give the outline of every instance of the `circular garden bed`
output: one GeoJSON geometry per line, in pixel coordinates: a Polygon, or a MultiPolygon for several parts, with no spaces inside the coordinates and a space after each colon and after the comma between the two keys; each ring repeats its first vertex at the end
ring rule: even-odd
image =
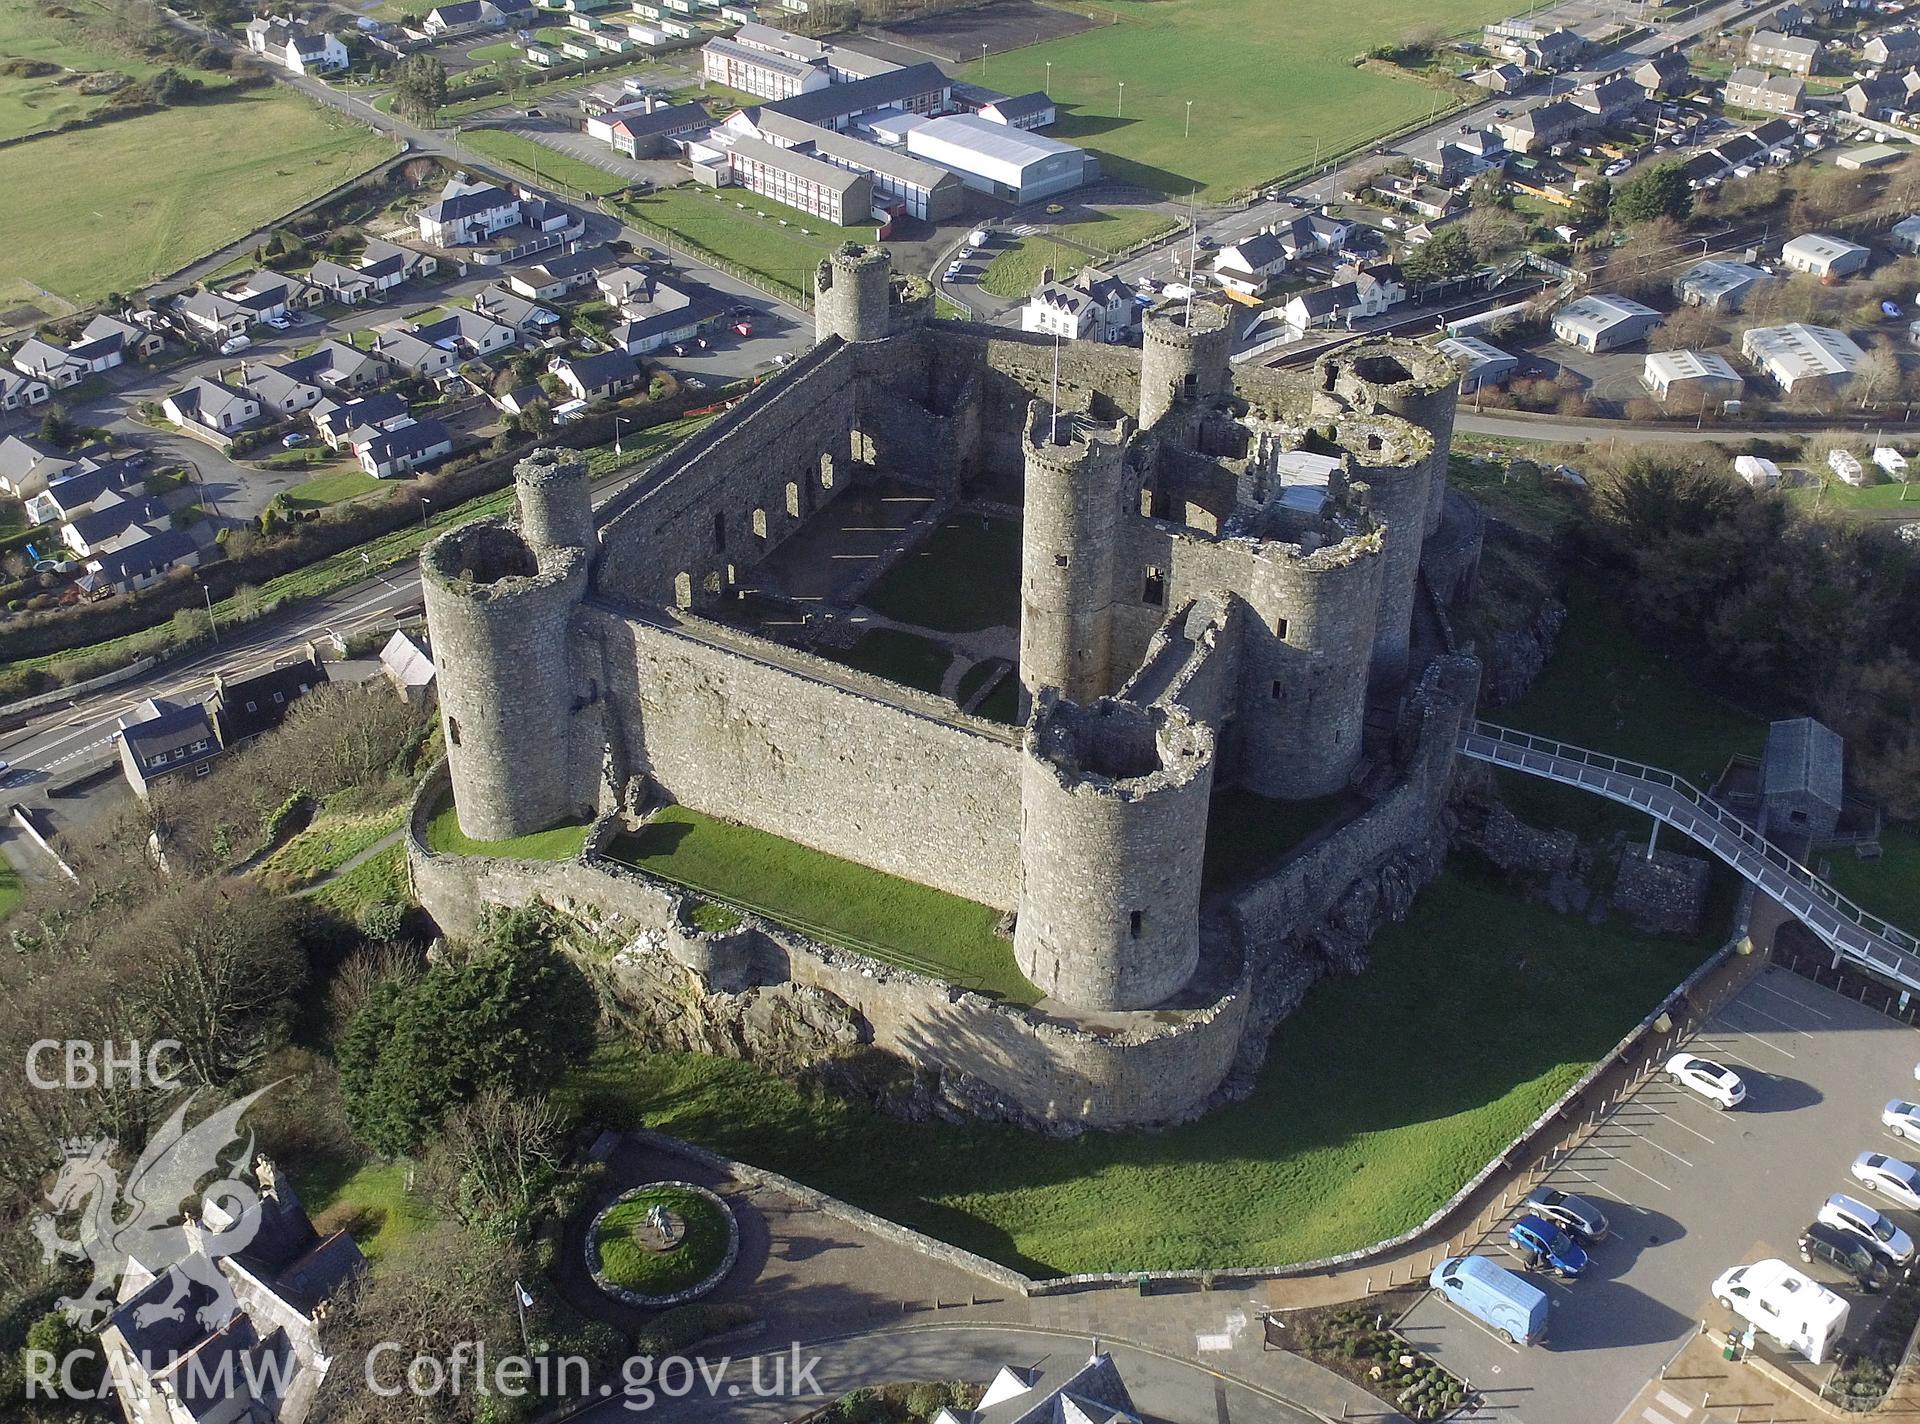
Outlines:
{"type": "Polygon", "coordinates": [[[696,1299],[713,1290],[728,1274],[738,1254],[739,1230],[731,1208],[715,1193],[691,1183],[670,1181],[647,1184],[622,1194],[595,1216],[585,1244],[587,1268],[598,1285],[616,1298],[637,1306],[668,1306],[696,1299]],[[656,1228],[663,1220],[667,1227],[664,1233],[656,1228]]]}

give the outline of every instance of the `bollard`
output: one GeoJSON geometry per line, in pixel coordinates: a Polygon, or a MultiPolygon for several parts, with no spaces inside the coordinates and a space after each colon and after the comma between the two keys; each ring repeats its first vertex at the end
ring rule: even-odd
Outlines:
{"type": "Polygon", "coordinates": [[[1373,1292],[1372,1279],[1370,1275],[1365,1278],[1365,1284],[1364,1293],[1370,1296],[1373,1292]]]}

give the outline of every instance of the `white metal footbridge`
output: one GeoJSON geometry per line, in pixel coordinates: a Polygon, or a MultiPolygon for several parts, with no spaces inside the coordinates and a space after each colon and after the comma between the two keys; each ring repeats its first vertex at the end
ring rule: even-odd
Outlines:
{"type": "Polygon", "coordinates": [[[1460,750],[1468,757],[1574,787],[1632,806],[1689,836],[1802,921],[1836,955],[1912,990],[1920,993],[1920,940],[1855,905],[1803,864],[1764,839],[1757,830],[1675,773],[1484,721],[1475,721],[1462,733],[1460,750]]]}

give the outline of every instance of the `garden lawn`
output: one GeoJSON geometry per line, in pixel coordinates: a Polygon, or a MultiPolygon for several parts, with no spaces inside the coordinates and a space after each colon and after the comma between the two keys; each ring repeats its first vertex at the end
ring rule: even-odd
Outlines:
{"type": "Polygon", "coordinates": [[[377,904],[408,904],[412,899],[404,845],[395,843],[318,889],[314,896],[316,901],[327,905],[349,919],[357,921],[368,908],[377,904]]]}
{"type": "Polygon", "coordinates": [[[484,157],[505,163],[522,171],[523,176],[537,175],[541,185],[562,188],[574,193],[604,194],[628,186],[627,181],[615,173],[579,160],[522,135],[499,129],[476,129],[462,133],[460,143],[484,157]]]}
{"type": "Polygon", "coordinates": [[[953,655],[947,648],[924,637],[895,629],[880,628],[867,631],[849,648],[820,645],[812,651],[842,665],[930,693],[939,694],[953,655]]]}
{"type": "Polygon", "coordinates": [[[1421,893],[1407,921],[1382,930],[1367,974],[1322,981],[1275,1033],[1267,1063],[1250,1098],[1163,1133],[1095,1133],[1067,1142],[991,1125],[908,1124],[880,1117],[826,1094],[810,1094],[745,1062],[610,1048],[569,1084],[599,1124],[656,1128],[782,1173],[1017,1268],[1044,1274],[1146,1268],[1248,1267],[1302,1261],[1358,1248],[1416,1226],[1469,1179],[1710,953],[1715,934],[1658,940],[1523,903],[1462,862],[1421,893]]]}
{"type": "Polygon", "coordinates": [[[0,149],[0,193],[33,194],[33,200],[0,203],[0,246],[11,268],[63,296],[86,305],[113,291],[133,291],[213,251],[347,180],[393,151],[390,143],[278,86],[0,149]],[[76,234],[100,233],[103,223],[111,227],[112,240],[76,240],[76,234]]]}
{"type": "Polygon", "coordinates": [[[729,1232],[725,1214],[704,1197],[683,1187],[661,1186],[638,1193],[614,1205],[600,1222],[593,1242],[600,1270],[612,1284],[646,1295],[665,1296],[697,1285],[718,1267],[725,1256],[729,1232]],[[676,1249],[656,1253],[639,1245],[631,1236],[657,1204],[679,1216],[686,1231],[676,1249]]]}
{"type": "Polygon", "coordinates": [[[361,468],[353,467],[326,474],[304,482],[287,491],[285,496],[286,502],[298,509],[318,508],[362,495],[383,487],[383,481],[366,474],[361,468]]]}
{"type": "Polygon", "coordinates": [[[1022,533],[1017,521],[963,512],[948,521],[882,578],[866,599],[868,606],[891,619],[945,632],[965,632],[1018,625],[1022,533]]]}
{"type": "Polygon", "coordinates": [[[389,807],[343,813],[323,809],[310,825],[287,842],[260,867],[262,875],[282,881],[291,889],[315,883],[404,826],[408,807],[404,804],[389,807]]]}
{"type": "Polygon", "coordinates": [[[1066,280],[1078,272],[1081,267],[1094,259],[1049,237],[1037,236],[1023,239],[996,254],[981,275],[980,286],[989,293],[1006,298],[1023,298],[1031,294],[1040,282],[1042,273],[1046,268],[1053,267],[1056,280],[1066,280]]]}
{"type": "Polygon", "coordinates": [[[835,857],[761,831],[712,818],[682,806],[661,808],[637,834],[617,836],[607,853],[678,884],[733,902],[832,943],[844,944],[878,958],[1021,1003],[1033,1003],[1039,996],[1015,966],[1010,942],[995,933],[998,910],[835,857]]]}
{"type": "Polygon", "coordinates": [[[1059,106],[1059,120],[1047,136],[1090,148],[1100,155],[1103,174],[1181,198],[1197,186],[1203,197],[1219,198],[1311,164],[1317,148],[1322,161],[1430,114],[1436,99],[1456,103],[1422,82],[1353,67],[1352,59],[1378,43],[1398,41],[1414,30],[1466,31],[1508,12],[1483,0],[1378,0],[1358,11],[1308,0],[1114,0],[1086,5],[1087,13],[1119,23],[960,66],[954,77],[1012,94],[1046,88],[1059,106]],[[1186,126],[1188,100],[1192,101],[1191,134],[1186,126]]]}
{"type": "Polygon", "coordinates": [[[349,1229],[362,1252],[377,1269],[380,1259],[420,1230],[433,1224],[438,1215],[429,1203],[405,1189],[411,1167],[406,1163],[361,1162],[329,1158],[310,1163],[295,1171],[295,1185],[303,1203],[323,1235],[334,1229],[349,1229]]]}
{"type": "Polygon", "coordinates": [[[1107,255],[1167,232],[1177,226],[1177,218],[1152,209],[1083,208],[1062,217],[1046,234],[1018,239],[997,254],[984,270],[980,284],[989,292],[1004,297],[1026,297],[1038,283],[1042,269],[1051,266],[1062,281],[1089,262],[1101,260],[1082,250],[1083,246],[1107,255]]]}
{"type": "Polygon", "coordinates": [[[1849,849],[1839,847],[1825,854],[1832,867],[1830,882],[1849,898],[1871,912],[1910,933],[1920,932],[1920,831],[1910,826],[1890,826],[1883,828],[1880,839],[1883,852],[1880,861],[1858,861],[1849,849]]]}
{"type": "MultiPolygon", "coordinates": [[[[1823,479],[1814,484],[1797,487],[1786,492],[1789,500],[1813,508],[1844,510],[1885,518],[1920,519],[1920,492],[1913,491],[1906,483],[1885,480],[1861,487],[1847,485],[1837,480],[1823,479]]],[[[1879,471],[1869,469],[1871,478],[1880,479],[1879,471]]]]}
{"type": "Polygon", "coordinates": [[[827,253],[844,242],[872,242],[875,230],[872,224],[843,228],[739,189],[709,190],[683,185],[617,204],[620,213],[664,227],[683,241],[802,292],[811,292],[813,270],[827,253]]]}
{"type": "Polygon", "coordinates": [[[23,894],[23,887],[18,873],[5,863],[0,863],[0,921],[10,915],[19,902],[23,894]]]}
{"type": "MultiPolygon", "coordinates": [[[[0,140],[40,131],[92,115],[107,103],[111,95],[85,95],[76,83],[81,74],[112,70],[140,82],[169,66],[147,59],[74,21],[48,14],[45,9],[24,0],[0,0],[0,60],[24,60],[58,66],[64,72],[40,77],[0,76],[0,140]]],[[[213,90],[230,84],[229,75],[189,69],[182,72],[213,90]]],[[[103,10],[98,17],[104,25],[113,24],[103,10]]]]}
{"type": "Polygon", "coordinates": [[[467,836],[459,827],[454,806],[450,802],[432,818],[428,825],[427,838],[429,848],[438,853],[552,861],[570,860],[581,853],[589,827],[585,824],[566,824],[543,831],[497,841],[477,840],[467,836]]]}

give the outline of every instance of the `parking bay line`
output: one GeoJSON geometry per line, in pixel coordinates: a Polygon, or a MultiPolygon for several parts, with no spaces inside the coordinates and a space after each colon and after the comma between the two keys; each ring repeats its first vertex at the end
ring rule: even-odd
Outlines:
{"type": "Polygon", "coordinates": [[[1649,1102],[1645,1106],[1648,1112],[1695,1136],[1709,1145],[1717,1145],[1715,1140],[1682,1121],[1678,1116],[1666,1112],[1649,1102]]]}
{"type": "Polygon", "coordinates": [[[1685,1167],[1691,1168],[1695,1165],[1675,1152],[1653,1140],[1645,1134],[1623,1124],[1615,1123],[1619,1130],[1644,1142],[1657,1150],[1664,1152],[1685,1167]]]}
{"type": "Polygon", "coordinates": [[[1776,1024],[1794,1034],[1813,1039],[1813,1034],[1752,1004],[1745,1004],[1738,1006],[1747,1011],[1753,1013],[1776,1024]]]}
{"type": "Polygon", "coordinates": [[[1589,1150],[1626,1169],[1634,1172],[1664,1190],[1672,1191],[1671,1187],[1657,1178],[1612,1153],[1605,1148],[1595,1144],[1589,1144],[1582,1150],[1589,1150]]]}
{"type": "Polygon", "coordinates": [[[1817,1008],[1793,995],[1782,992],[1763,982],[1756,981],[1750,987],[1770,994],[1830,1022],[1835,1016],[1830,1012],[1817,1008]]]}

